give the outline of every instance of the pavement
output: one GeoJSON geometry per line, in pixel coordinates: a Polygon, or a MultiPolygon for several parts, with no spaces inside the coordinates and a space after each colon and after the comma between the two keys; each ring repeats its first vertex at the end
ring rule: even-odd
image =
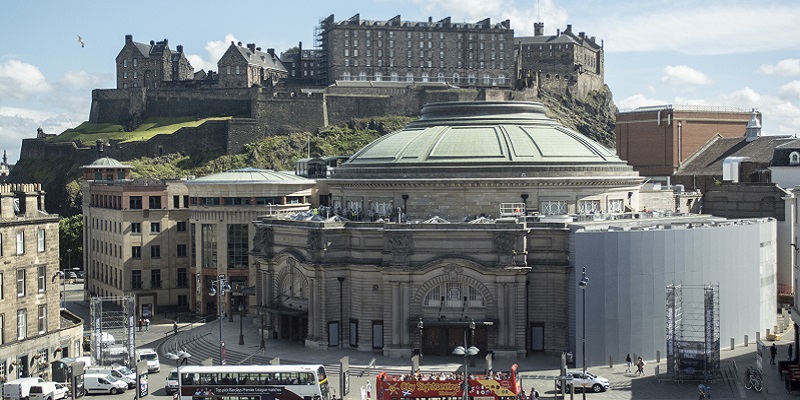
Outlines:
{"type": "MultiPolygon", "coordinates": [[[[748,346],[726,347],[721,350],[723,378],[709,382],[687,381],[677,382],[666,376],[666,359],[647,361],[644,377],[625,372],[625,363],[589,368],[589,371],[609,379],[611,383],[609,392],[587,393],[586,397],[593,400],[608,399],[698,399],[698,384],[709,385],[713,399],[740,399],[744,398],[793,399],[800,398],[800,391],[789,393],[785,390],[775,365],[769,365],[769,360],[765,358],[763,391],[745,390],[742,382],[745,368],[756,363],[756,344],[751,342],[748,346]]],[[[231,323],[226,317],[222,322],[222,335],[225,346],[226,364],[268,364],[278,357],[280,363],[323,363],[330,376],[333,391],[338,398],[340,361],[345,356],[349,358],[351,389],[345,400],[360,400],[359,387],[374,379],[377,372],[406,373],[411,371],[410,360],[386,357],[379,352],[364,352],[349,348],[322,350],[308,349],[299,343],[280,339],[264,338],[264,347],[256,324],[252,317],[245,316],[241,336],[244,344],[239,344],[240,323],[238,314],[231,323]]],[[[155,318],[148,331],[136,333],[137,347],[155,347],[161,355],[176,348],[184,349],[192,355],[188,364],[197,365],[212,362],[219,365],[219,321],[192,324],[180,323],[177,337],[173,333],[173,320],[155,318]]],[[[559,375],[560,355],[534,354],[528,357],[515,359],[494,359],[494,370],[508,370],[512,364],[518,364],[523,388],[528,391],[535,386],[541,398],[563,398],[555,390],[554,377],[559,375]]],[[[425,356],[421,372],[455,371],[463,367],[463,359],[459,356],[425,356]]],[[[788,346],[795,333],[790,331],[783,334],[780,341],[774,342],[779,346],[778,359],[785,360],[788,346]]],[[[166,358],[162,356],[162,369],[168,369],[166,358]]],[[[480,371],[484,368],[482,360],[475,360],[480,371]]],[[[764,342],[768,347],[773,342],[764,342]]],[[[579,390],[575,397],[582,396],[579,390]]]]}

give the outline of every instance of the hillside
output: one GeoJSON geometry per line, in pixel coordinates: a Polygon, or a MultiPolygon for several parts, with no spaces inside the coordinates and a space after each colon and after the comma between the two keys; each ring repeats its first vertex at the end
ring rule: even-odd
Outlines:
{"type": "MultiPolygon", "coordinates": [[[[222,149],[209,148],[201,152],[192,154],[172,153],[153,158],[142,157],[124,161],[134,167],[134,177],[177,178],[190,175],[201,176],[238,168],[249,167],[292,171],[295,160],[305,157],[310,149],[310,156],[350,155],[380,136],[399,129],[415,118],[409,117],[387,116],[378,118],[350,120],[346,125],[328,128],[317,132],[298,132],[269,136],[262,140],[247,144],[239,154],[226,155],[222,149]]],[[[605,86],[605,90],[591,93],[583,100],[574,99],[569,93],[541,92],[539,100],[545,105],[548,115],[568,127],[584,134],[609,147],[614,148],[615,108],[610,90],[605,86]]],[[[81,162],[71,159],[19,159],[10,177],[9,182],[41,182],[47,193],[46,199],[48,211],[65,216],[81,214],[81,162]]],[[[169,134],[185,126],[194,126],[204,121],[191,118],[163,118],[145,121],[136,130],[127,131],[120,125],[84,124],[47,140],[50,142],[79,142],[84,145],[92,145],[97,139],[106,140],[131,141],[142,140],[160,134],[169,134]]]]}

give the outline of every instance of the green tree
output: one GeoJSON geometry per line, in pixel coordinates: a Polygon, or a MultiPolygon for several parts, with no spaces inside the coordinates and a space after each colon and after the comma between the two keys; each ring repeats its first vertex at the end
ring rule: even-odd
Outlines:
{"type": "Polygon", "coordinates": [[[83,233],[83,222],[82,213],[71,217],[62,218],[59,222],[59,253],[61,269],[68,269],[74,267],[82,267],[83,253],[82,243],[83,233]]]}

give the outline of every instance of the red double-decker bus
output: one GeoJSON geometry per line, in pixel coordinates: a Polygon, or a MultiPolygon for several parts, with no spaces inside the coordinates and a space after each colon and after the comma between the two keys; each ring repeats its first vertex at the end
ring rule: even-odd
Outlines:
{"type": "MultiPolygon", "coordinates": [[[[376,380],[376,400],[390,400],[440,398],[463,398],[463,374],[447,373],[423,373],[400,375],[391,375],[381,371],[376,380]]],[[[470,373],[468,377],[469,389],[468,395],[471,400],[514,400],[520,392],[520,383],[517,376],[518,365],[514,364],[510,371],[490,374],[474,374],[470,373]]]]}

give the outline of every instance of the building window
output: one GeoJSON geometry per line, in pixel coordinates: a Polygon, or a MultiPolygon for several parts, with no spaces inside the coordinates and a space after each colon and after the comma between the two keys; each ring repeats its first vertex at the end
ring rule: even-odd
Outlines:
{"type": "Polygon", "coordinates": [[[592,214],[601,212],[600,207],[600,200],[582,200],[578,202],[579,214],[592,214]]]}
{"type": "Polygon", "coordinates": [[[177,257],[186,257],[187,255],[187,245],[185,244],[177,244],[177,257]]]}
{"type": "Polygon", "coordinates": [[[151,253],[150,256],[151,259],[156,259],[160,258],[160,245],[151,245],[150,248],[151,253]]]}
{"type": "Polygon", "coordinates": [[[790,165],[796,165],[800,164],[800,153],[796,152],[798,151],[792,151],[794,152],[790,153],[790,165]]]}
{"type": "MultiPolygon", "coordinates": [[[[5,328],[4,330],[5,324],[5,314],[0,314],[0,344],[5,344],[5,339],[4,341],[5,335],[5,328]]],[[[5,368],[5,362],[1,365],[3,366],[3,371],[5,368]]],[[[3,375],[4,374],[6,372],[2,371],[3,375]]]]}
{"type": "Polygon", "coordinates": [[[23,309],[17,311],[17,339],[22,340],[26,339],[27,335],[27,311],[23,309]]]}
{"type": "Polygon", "coordinates": [[[216,225],[212,224],[201,224],[201,264],[203,268],[217,268],[217,253],[216,230],[216,225]]]}
{"type": "Polygon", "coordinates": [[[40,252],[44,252],[45,250],[45,229],[43,228],[38,228],[37,231],[37,251],[40,252]]]}
{"type": "Polygon", "coordinates": [[[0,300],[4,299],[4,273],[0,272],[0,300]]]}
{"type": "Polygon", "coordinates": [[[152,233],[157,233],[161,231],[161,226],[160,222],[151,222],[150,231],[152,233]]]}
{"type": "Polygon", "coordinates": [[[357,348],[358,346],[358,319],[350,319],[349,324],[349,341],[350,347],[357,348]]]}
{"type": "Polygon", "coordinates": [[[131,228],[131,233],[141,233],[141,223],[136,222],[132,222],[130,226],[131,228]]]}
{"type": "Polygon", "coordinates": [[[476,307],[485,307],[484,298],[476,288],[465,283],[457,282],[446,282],[431,289],[426,295],[423,304],[427,307],[448,307],[453,308],[476,307]],[[463,303],[466,299],[467,303],[463,303]]]}
{"type": "Polygon", "coordinates": [[[129,208],[132,209],[142,209],[142,197],[140,196],[130,196],[129,201],[129,208]]]}
{"type": "Polygon", "coordinates": [[[539,210],[541,214],[548,215],[567,215],[567,201],[541,201],[539,210]]]}
{"type": "Polygon", "coordinates": [[[42,293],[46,291],[46,282],[47,278],[46,275],[47,271],[46,270],[46,266],[38,266],[37,269],[37,286],[38,292],[42,293]]]}
{"type": "Polygon", "coordinates": [[[38,333],[43,334],[47,332],[47,305],[38,305],[38,333]]]}
{"type": "Polygon", "coordinates": [[[149,196],[149,209],[161,209],[161,196],[149,196]]]}
{"type": "Polygon", "coordinates": [[[178,268],[177,273],[177,287],[182,287],[180,288],[188,287],[188,273],[186,268],[178,268]]]}
{"type": "Polygon", "coordinates": [[[17,275],[17,296],[20,297],[24,297],[26,293],[26,272],[24,269],[20,269],[16,271],[17,275]]]}
{"type": "Polygon", "coordinates": [[[154,288],[161,288],[161,276],[160,269],[154,269],[152,270],[151,271],[151,287],[154,288]]]}
{"type": "Polygon", "coordinates": [[[247,224],[228,224],[227,241],[228,244],[227,255],[228,268],[248,268],[249,253],[248,242],[249,233],[247,224]]]}
{"type": "Polygon", "coordinates": [[[141,257],[141,246],[132,246],[131,251],[131,257],[135,259],[140,259],[141,257]]]}
{"type": "Polygon", "coordinates": [[[25,251],[24,238],[24,231],[20,231],[16,232],[16,254],[19,255],[23,255],[25,251]]]}
{"type": "Polygon", "coordinates": [[[621,213],[623,212],[623,208],[624,200],[622,199],[610,199],[609,202],[609,207],[608,211],[611,213],[621,213]]]}
{"type": "Polygon", "coordinates": [[[142,287],[142,271],[140,270],[132,270],[131,273],[131,285],[132,289],[141,289],[142,287]]]}

